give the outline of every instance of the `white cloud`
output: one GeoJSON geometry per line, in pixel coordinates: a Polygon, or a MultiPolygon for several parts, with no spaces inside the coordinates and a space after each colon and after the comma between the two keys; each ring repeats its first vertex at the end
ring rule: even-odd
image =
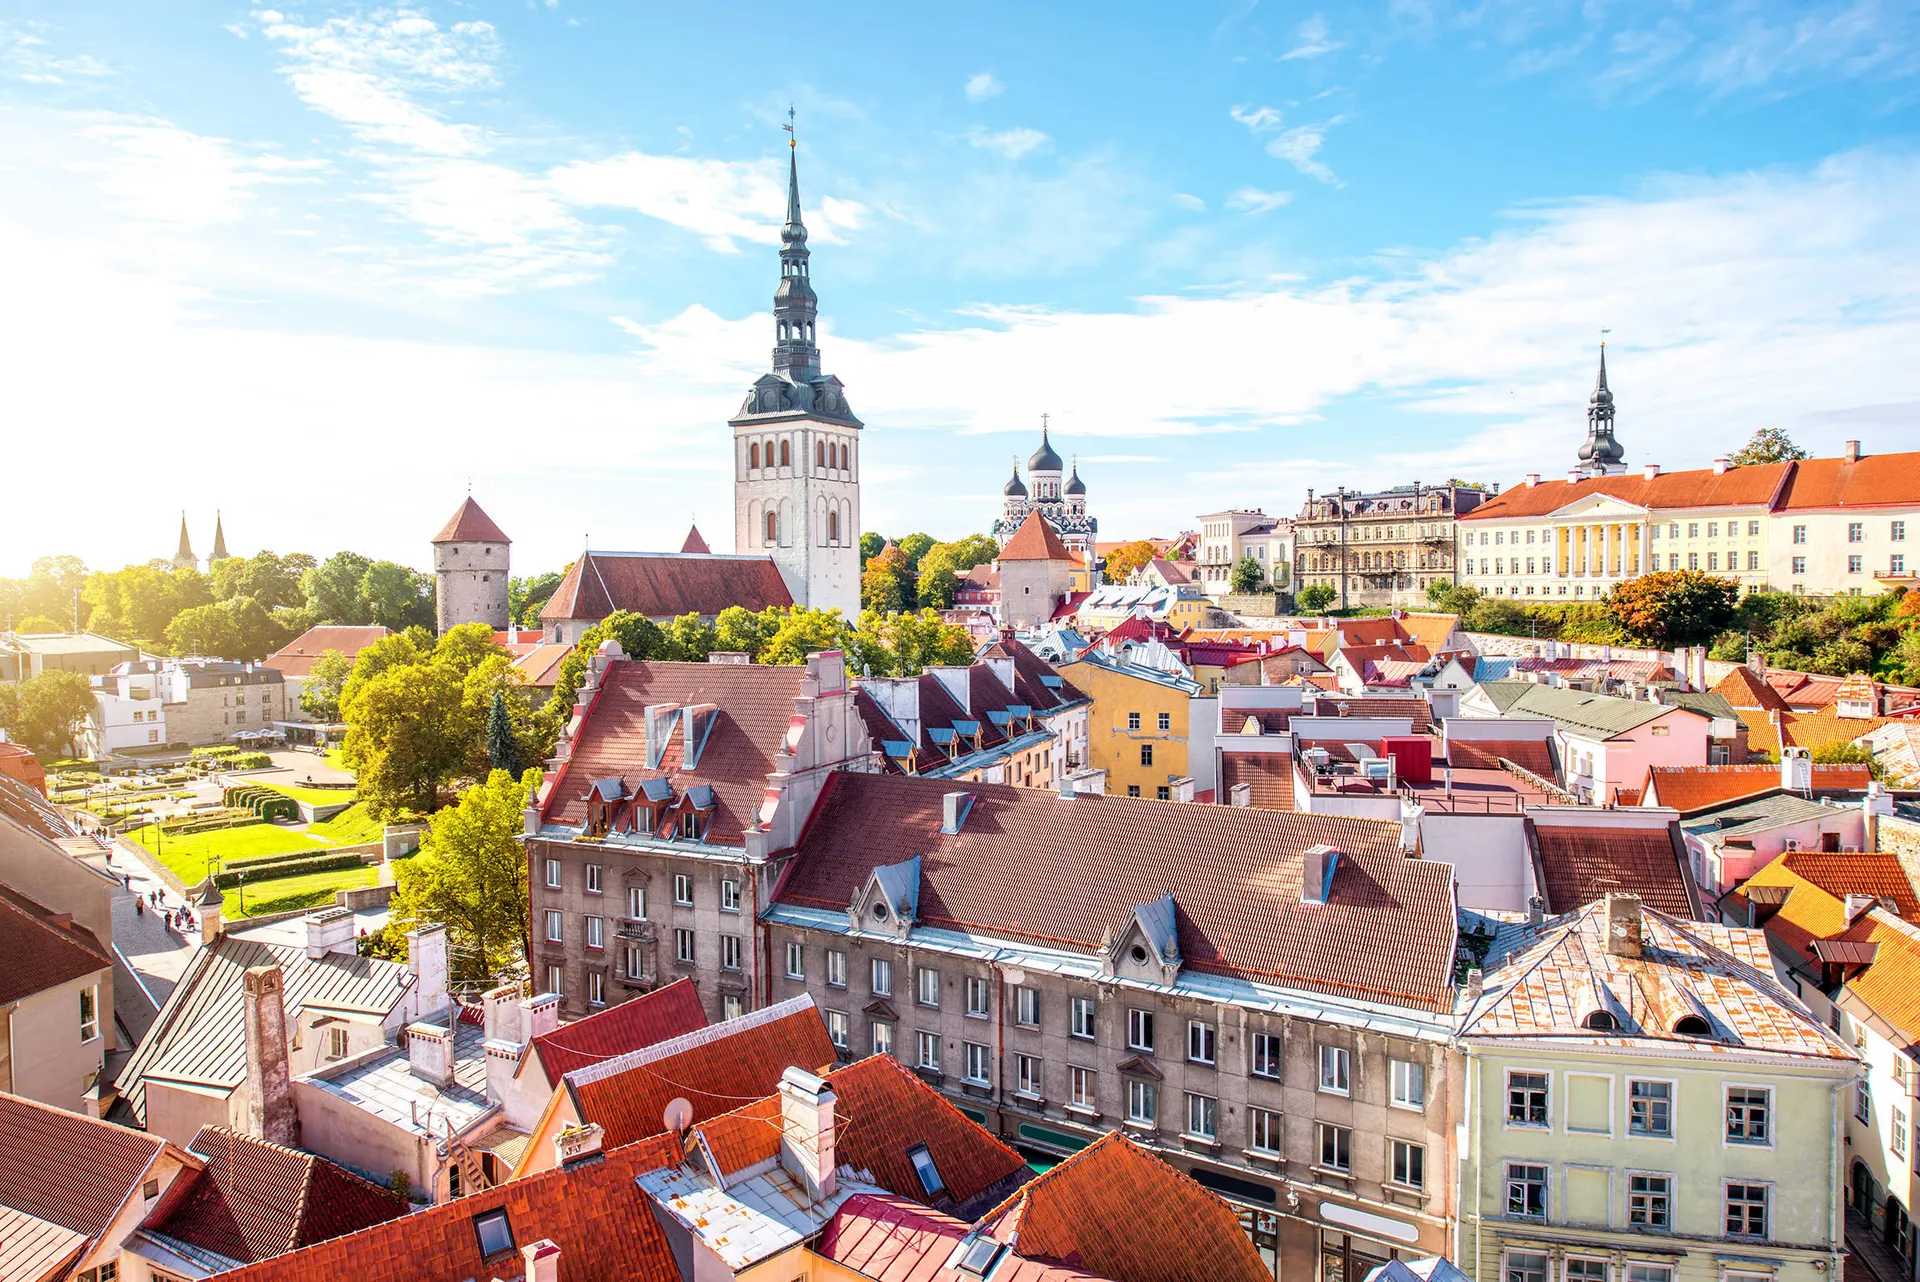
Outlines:
{"type": "MultiPolygon", "coordinates": [[[[737,253],[740,241],[758,244],[777,244],[786,201],[784,169],[769,162],[732,162],[681,156],[629,152],[599,160],[571,163],[552,170],[548,179],[559,197],[575,205],[625,208],[694,232],[715,252],[737,253]]],[[[858,201],[829,196],[811,204],[806,214],[810,239],[837,244],[867,223],[870,210],[858,201]]]]}
{"type": "Polygon", "coordinates": [[[1181,208],[1193,211],[1203,211],[1207,208],[1206,201],[1194,194],[1181,192],[1175,193],[1172,197],[1173,202],[1181,208]]]}
{"type": "Polygon", "coordinates": [[[74,169],[96,174],[100,186],[123,212],[145,221],[185,228],[211,227],[239,221],[262,184],[309,181],[325,162],[290,160],[277,154],[244,149],[229,140],[196,134],[159,119],[113,116],[82,128],[81,138],[104,146],[104,152],[70,161],[74,169]]]}
{"type": "Polygon", "coordinates": [[[1338,181],[1332,170],[1323,162],[1318,159],[1327,131],[1340,122],[1342,118],[1336,117],[1325,122],[1299,126],[1284,131],[1266,144],[1267,153],[1291,164],[1302,174],[1330,184],[1338,185],[1338,181]]]}
{"type": "Polygon", "coordinates": [[[1050,140],[1044,132],[1026,126],[991,132],[976,127],[967,134],[968,141],[975,148],[993,151],[1010,160],[1017,160],[1047,145],[1050,140]]]}
{"type": "Polygon", "coordinates": [[[1294,196],[1290,191],[1269,191],[1247,186],[1235,191],[1227,200],[1228,208],[1251,214],[1264,213],[1288,204],[1294,196]]]}
{"type": "Polygon", "coordinates": [[[1332,41],[1329,37],[1329,28],[1323,14],[1315,13],[1302,22],[1298,30],[1299,44],[1279,57],[1281,61],[1318,58],[1334,52],[1343,47],[1341,42],[1332,41]]]}
{"type": "Polygon", "coordinates": [[[1237,105],[1229,109],[1231,118],[1247,127],[1256,134],[1269,132],[1280,127],[1283,119],[1281,111],[1269,106],[1254,107],[1243,105],[1237,105]]]}
{"type": "Polygon", "coordinates": [[[0,75],[32,83],[51,84],[67,83],[72,77],[95,78],[110,75],[110,67],[90,54],[63,55],[56,53],[48,39],[36,32],[48,30],[43,24],[31,24],[32,30],[0,22],[0,75]]]}
{"type": "Polygon", "coordinates": [[[972,76],[965,82],[964,91],[968,99],[975,102],[981,102],[1005,92],[1005,85],[990,71],[982,71],[972,76]]]}

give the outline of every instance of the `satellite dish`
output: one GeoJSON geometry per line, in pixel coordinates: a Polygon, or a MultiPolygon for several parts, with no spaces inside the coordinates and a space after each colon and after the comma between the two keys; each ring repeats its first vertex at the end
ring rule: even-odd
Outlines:
{"type": "Polygon", "coordinates": [[[687,1099],[677,1097],[669,1102],[664,1111],[663,1121],[664,1129],[677,1135],[684,1133],[693,1120],[693,1107],[687,1099]]]}

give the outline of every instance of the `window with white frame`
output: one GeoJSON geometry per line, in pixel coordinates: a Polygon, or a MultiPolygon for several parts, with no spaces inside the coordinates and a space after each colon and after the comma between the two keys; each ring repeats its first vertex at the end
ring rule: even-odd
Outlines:
{"type": "Polygon", "coordinates": [[[1863,1079],[1856,1083],[1854,1095],[1854,1114],[1857,1120],[1864,1122],[1870,1121],[1872,1109],[1870,1081],[1863,1079]]]}
{"type": "Polygon", "coordinates": [[[1604,1258],[1569,1256],[1564,1263],[1564,1272],[1565,1282],[1609,1282],[1609,1262],[1604,1258]]]}
{"type": "Polygon", "coordinates": [[[1097,1110],[1096,1095],[1096,1070],[1074,1066],[1069,1069],[1070,1079],[1070,1107],[1082,1110],[1097,1110]]]}
{"type": "Polygon", "coordinates": [[[1023,1054],[1016,1054],[1016,1070],[1017,1092],[1024,1096],[1038,1098],[1043,1095],[1043,1064],[1040,1058],[1023,1054]]]}
{"type": "Polygon", "coordinates": [[[1898,1106],[1893,1106],[1890,1110],[1889,1133],[1890,1148],[1894,1155],[1904,1159],[1907,1153],[1908,1141],[1908,1121],[1906,1112],[1898,1106]]]}
{"type": "Polygon", "coordinates": [[[1249,1108],[1250,1128],[1249,1148],[1256,1152],[1269,1155],[1276,1155],[1282,1152],[1284,1140],[1283,1114],[1275,1111],[1257,1108],[1249,1108]]]}
{"type": "Polygon", "coordinates": [[[626,973],[628,978],[637,980],[643,978],[645,965],[643,949],[638,945],[629,945],[625,949],[626,973]]]}
{"type": "Polygon", "coordinates": [[[546,939],[550,942],[563,942],[563,914],[557,910],[547,910],[545,914],[546,922],[546,939]]]}
{"type": "Polygon", "coordinates": [[[1638,1172],[1628,1174],[1628,1218],[1631,1227],[1664,1230],[1671,1226],[1671,1202],[1672,1184],[1670,1176],[1663,1174],[1638,1172]]]}
{"type": "Polygon", "coordinates": [[[788,978],[803,979],[805,975],[804,963],[805,957],[805,947],[801,941],[788,941],[785,948],[786,968],[785,973],[788,978]]]}
{"type": "Polygon", "coordinates": [[[1636,1136],[1666,1138],[1672,1137],[1672,1083],[1667,1081],[1629,1080],[1629,1133],[1636,1136]]]}
{"type": "Polygon", "coordinates": [[[1505,1169],[1507,1191],[1506,1202],[1506,1213],[1509,1218],[1545,1219],[1547,1211],[1547,1167],[1542,1164],[1508,1162],[1505,1169]]]}
{"type": "Polygon", "coordinates": [[[336,1025],[329,1029],[328,1050],[328,1058],[338,1059],[346,1057],[350,1049],[350,1041],[348,1031],[345,1027],[336,1025]]]}
{"type": "Polygon", "coordinates": [[[1186,1135],[1192,1138],[1209,1141],[1217,1139],[1217,1117],[1218,1103],[1216,1097],[1190,1092],[1185,1094],[1186,1114],[1186,1135]]]}
{"type": "Polygon", "coordinates": [[[89,985],[79,990],[79,1040],[83,1045],[99,1038],[101,1025],[98,998],[98,985],[89,985]]]}
{"type": "Polygon", "coordinates": [[[990,1047],[983,1044],[968,1042],[963,1044],[964,1058],[964,1080],[972,1084],[984,1086],[991,1084],[991,1069],[992,1055],[990,1047]]]}
{"type": "Polygon", "coordinates": [[[849,1047],[850,1026],[847,1013],[829,1010],[826,1014],[826,1025],[830,1041],[837,1050],[844,1051],[849,1047]]]}
{"type": "Polygon", "coordinates": [[[695,963],[695,934],[693,930],[679,927],[675,932],[675,954],[677,962],[690,965],[695,963]]]}
{"type": "Polygon", "coordinates": [[[646,915],[646,892],[644,886],[630,886],[627,891],[627,919],[635,921],[645,920],[646,915]]]}
{"type": "Polygon", "coordinates": [[[1549,1117],[1548,1074],[1543,1072],[1509,1071],[1507,1075],[1507,1125],[1547,1127],[1549,1117]]]}
{"type": "Polygon", "coordinates": [[[1318,1164],[1321,1168],[1335,1173],[1346,1174],[1351,1172],[1351,1129],[1330,1123],[1322,1122],[1317,1124],[1319,1157],[1318,1164]]]}
{"type": "Polygon", "coordinates": [[[1674,1272],[1672,1266],[1637,1262],[1629,1262],[1626,1268],[1626,1282],[1673,1282],[1674,1272]]]}
{"type": "Polygon", "coordinates": [[[1318,1048],[1319,1072],[1318,1088],[1321,1092],[1342,1095],[1350,1095],[1350,1053],[1346,1048],[1322,1044],[1318,1048]]]}
{"type": "Polygon", "coordinates": [[[1211,1065],[1215,1063],[1215,1027],[1209,1022],[1190,1019],[1188,1027],[1187,1057],[1189,1061],[1200,1064],[1211,1065]]]}
{"type": "Polygon", "coordinates": [[[1092,997],[1075,997],[1071,998],[1071,1023],[1070,1032],[1073,1037],[1090,1040],[1096,1038],[1095,1001],[1092,997]]]}
{"type": "Polygon", "coordinates": [[[1390,1147],[1391,1182],[1405,1188],[1420,1190],[1424,1189],[1425,1146],[1401,1140],[1391,1140],[1390,1147]]]}
{"type": "Polygon", "coordinates": [[[1138,1009],[1129,1009],[1127,1043],[1129,1049],[1150,1053],[1155,1050],[1154,1035],[1154,1012],[1138,1009]]]}
{"type": "Polygon", "coordinates": [[[826,954],[826,982],[829,986],[843,988],[847,986],[846,969],[846,953],[841,950],[828,950],[826,954]]]}
{"type": "Polygon", "coordinates": [[[546,970],[546,981],[545,992],[557,994],[564,992],[564,968],[558,965],[547,965],[546,970]]]}
{"type": "Polygon", "coordinates": [[[1768,1215],[1770,1188],[1767,1184],[1749,1183],[1728,1183],[1725,1187],[1725,1231],[1728,1236],[1762,1239],[1768,1237],[1768,1215]]]}
{"type": "Polygon", "coordinates": [[[549,858],[545,862],[545,884],[547,888],[558,889],[561,885],[561,860],[549,858]]]}
{"type": "Polygon", "coordinates": [[[596,862],[585,865],[586,875],[586,893],[598,894],[602,892],[601,878],[602,874],[602,866],[596,862]]]}
{"type": "Polygon", "coordinates": [[[723,970],[742,970],[742,936],[723,934],[720,938],[720,965],[723,970]]]}
{"type": "Polygon", "coordinates": [[[674,901],[677,906],[691,906],[693,902],[693,884],[691,875],[677,872],[674,876],[674,901]]]}
{"type": "Polygon", "coordinates": [[[1277,1080],[1283,1076],[1283,1044],[1279,1034],[1255,1033],[1250,1036],[1250,1071],[1252,1075],[1277,1080]]]}
{"type": "Polygon", "coordinates": [[[937,969],[929,967],[918,967],[917,972],[917,984],[916,999],[919,1005],[927,1007],[938,1007],[940,998],[940,974],[937,969]]]}
{"type": "Polygon", "coordinates": [[[1425,1065],[1415,1061],[1392,1060],[1390,1069],[1392,1106],[1423,1111],[1426,1103],[1425,1065]]]}
{"type": "Polygon", "coordinates": [[[590,915],[585,917],[586,935],[586,947],[593,949],[604,949],[604,919],[599,916],[590,915]]]}
{"type": "Polygon", "coordinates": [[[737,913],[741,911],[741,882],[733,879],[722,879],[721,884],[720,907],[723,912],[737,913]]]}
{"type": "Polygon", "coordinates": [[[1129,1079],[1127,1084],[1128,1106],[1127,1120],[1132,1123],[1150,1126],[1157,1124],[1157,1083],[1142,1079],[1129,1079]]]}
{"type": "Polygon", "coordinates": [[[1041,1022],[1040,1007],[1040,994],[1038,990],[1027,986],[1016,986],[1015,991],[1015,1023],[1027,1028],[1038,1028],[1041,1022]]]}
{"type": "Polygon", "coordinates": [[[874,1054],[893,1054],[895,1041],[893,1024],[889,1022],[876,1022],[872,1027],[872,1045],[874,1054]]]}
{"type": "Polygon", "coordinates": [[[880,996],[890,996],[892,992],[891,985],[891,963],[888,959],[873,958],[870,965],[870,989],[873,994],[880,996]]]}
{"type": "Polygon", "coordinates": [[[941,1039],[938,1033],[928,1032],[921,1032],[917,1034],[918,1042],[918,1057],[916,1063],[919,1068],[934,1072],[940,1071],[941,1063],[941,1039]]]}
{"type": "Polygon", "coordinates": [[[587,999],[590,1005],[605,1005],[605,976],[603,972],[591,969],[588,973],[588,994],[587,999]]]}
{"type": "Polygon", "coordinates": [[[1550,1257],[1543,1253],[1513,1251],[1506,1253],[1503,1270],[1503,1282],[1551,1282],[1550,1257]]]}

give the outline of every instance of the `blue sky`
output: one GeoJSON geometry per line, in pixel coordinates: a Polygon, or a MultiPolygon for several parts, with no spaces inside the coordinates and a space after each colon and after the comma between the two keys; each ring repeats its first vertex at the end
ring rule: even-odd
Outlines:
{"type": "Polygon", "coordinates": [[[1558,472],[1570,463],[1603,327],[1629,462],[1697,467],[1770,424],[1824,453],[1857,436],[1871,452],[1920,448],[1920,8],[1872,3],[1482,3],[712,6],[527,0],[404,7],[0,3],[0,421],[20,476],[0,519],[0,574],[59,550],[108,566],[168,550],[183,506],[203,542],[219,507],[236,551],[357,549],[425,565],[427,539],[468,486],[516,540],[516,569],[557,568],[580,546],[675,548],[691,517],[722,550],[732,538],[725,421],[768,356],[787,106],[795,107],[826,359],[866,419],[866,525],[952,537],[985,527],[1008,468],[1049,412],[1061,451],[1079,455],[1104,538],[1173,532],[1229,503],[1291,513],[1310,488],[1558,472]]]}

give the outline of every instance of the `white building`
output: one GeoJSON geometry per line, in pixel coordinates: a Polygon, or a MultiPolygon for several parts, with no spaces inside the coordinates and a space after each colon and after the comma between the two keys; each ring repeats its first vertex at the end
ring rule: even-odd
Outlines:
{"type": "Polygon", "coordinates": [[[1289,585],[1293,543],[1292,521],[1271,516],[1258,509],[1229,509],[1198,516],[1200,538],[1196,550],[1200,587],[1208,597],[1217,598],[1232,592],[1232,570],[1244,558],[1253,558],[1270,587],[1281,590],[1289,585]]]}

